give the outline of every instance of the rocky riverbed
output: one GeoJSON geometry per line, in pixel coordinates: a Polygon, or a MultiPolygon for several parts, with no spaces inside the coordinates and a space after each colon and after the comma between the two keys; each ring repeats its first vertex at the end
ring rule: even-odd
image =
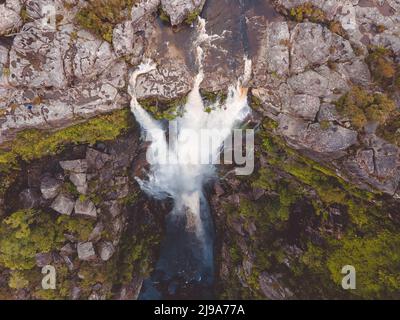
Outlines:
{"type": "Polygon", "coordinates": [[[0,229],[0,292],[2,297],[15,299],[102,298],[126,299],[137,298],[143,281],[154,267],[163,233],[163,219],[172,204],[148,199],[140,190],[134,176],[145,176],[147,165],[145,160],[146,144],[140,140],[137,124],[127,110],[129,105],[128,80],[132,70],[147,58],[158,64],[156,69],[139,77],[135,89],[140,103],[157,118],[169,120],[179,115],[179,108],[192,88],[197,71],[194,50],[197,39],[197,16],[204,17],[210,41],[204,46],[204,81],[200,84],[204,100],[210,103],[224,99],[228,89],[244,72],[244,55],[253,60],[249,99],[256,130],[256,171],[249,177],[233,177],[229,167],[219,167],[219,176],[209,194],[217,231],[215,296],[229,298],[287,299],[296,298],[398,298],[400,261],[397,252],[400,217],[398,209],[400,166],[399,150],[400,2],[396,0],[270,0],[153,0],[117,1],[112,7],[106,1],[0,0],[0,210],[2,222],[0,229]],[[40,290],[40,267],[54,263],[61,271],[57,293],[40,290]],[[351,264],[360,269],[359,290],[343,291],[340,286],[342,265],[351,264]],[[20,255],[14,253],[14,244],[7,239],[18,239],[20,255]]]}

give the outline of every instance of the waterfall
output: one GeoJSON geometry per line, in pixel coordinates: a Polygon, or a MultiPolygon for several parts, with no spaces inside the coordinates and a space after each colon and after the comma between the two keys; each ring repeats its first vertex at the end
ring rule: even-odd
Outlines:
{"type": "Polygon", "coordinates": [[[203,65],[203,45],[212,46],[212,42],[219,36],[206,34],[205,19],[199,18],[197,24],[198,36],[194,42],[198,73],[195,78],[194,85],[183,108],[183,115],[170,123],[168,133],[168,141],[163,121],[155,121],[150,114],[140,106],[135,95],[136,80],[140,75],[156,70],[156,65],[150,61],[143,62],[131,75],[129,92],[131,96],[131,110],[140,125],[147,140],[151,142],[147,152],[147,158],[150,163],[150,169],[146,180],[137,179],[140,186],[149,196],[159,199],[173,198],[174,207],[167,220],[167,238],[163,246],[160,259],[156,267],[164,272],[168,279],[173,278],[175,273],[185,274],[185,280],[210,281],[213,271],[213,228],[208,205],[203,188],[205,183],[215,176],[215,161],[219,158],[224,141],[232,131],[250,112],[247,102],[247,88],[243,87],[249,82],[251,67],[251,60],[245,59],[245,72],[236,85],[229,88],[227,98],[223,104],[218,100],[212,107],[213,111],[207,112],[200,93],[200,85],[204,78],[203,65]],[[213,143],[205,143],[201,137],[212,134],[213,143]]]}

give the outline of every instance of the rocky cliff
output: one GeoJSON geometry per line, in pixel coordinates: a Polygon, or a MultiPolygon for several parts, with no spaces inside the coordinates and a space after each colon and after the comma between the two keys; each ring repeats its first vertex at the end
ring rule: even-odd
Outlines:
{"type": "Polygon", "coordinates": [[[210,195],[217,228],[217,293],[225,298],[398,298],[400,261],[397,252],[400,217],[398,212],[399,184],[399,97],[400,3],[395,0],[350,1],[294,0],[206,0],[66,1],[50,0],[26,1],[0,0],[0,207],[3,220],[0,229],[0,279],[2,296],[12,298],[137,298],[142,279],[150,272],[162,232],[163,213],[168,211],[168,204],[151,202],[140,191],[133,177],[143,173],[145,146],[140,142],[134,121],[128,112],[127,80],[131,71],[146,57],[157,62],[157,69],[139,77],[136,88],[141,104],[158,118],[171,119],[179,115],[177,109],[191,89],[197,69],[193,52],[198,14],[207,20],[206,29],[211,39],[204,49],[204,78],[201,87],[205,101],[223,100],[229,85],[234,84],[243,72],[243,56],[250,56],[253,66],[249,97],[257,130],[255,174],[244,178],[234,177],[225,166],[220,168],[221,181],[216,182],[210,195]],[[60,290],[50,297],[39,289],[40,267],[51,262],[62,269],[60,290]],[[352,263],[360,272],[359,289],[353,292],[340,289],[341,266],[352,263]]]}

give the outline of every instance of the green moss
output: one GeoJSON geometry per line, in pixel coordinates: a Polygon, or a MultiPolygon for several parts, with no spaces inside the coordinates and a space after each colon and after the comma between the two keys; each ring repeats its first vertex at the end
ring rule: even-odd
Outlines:
{"type": "Polygon", "coordinates": [[[164,23],[168,23],[169,25],[170,21],[170,18],[168,14],[160,7],[162,6],[160,6],[158,11],[159,17],[164,23]]]}
{"type": "Polygon", "coordinates": [[[29,161],[43,157],[53,155],[61,151],[66,145],[75,144],[93,144],[98,141],[105,141],[114,139],[128,129],[132,125],[130,112],[126,109],[99,116],[81,124],[76,125],[54,132],[44,131],[36,129],[27,130],[20,132],[14,140],[5,146],[6,150],[0,151],[0,172],[8,172],[18,166],[18,159],[29,161]]]}
{"type": "Polygon", "coordinates": [[[73,235],[80,241],[87,241],[94,227],[94,221],[83,218],[77,217],[72,218],[65,215],[60,215],[56,221],[57,225],[57,229],[63,234],[65,232],[73,235]]]}
{"type": "Polygon", "coordinates": [[[60,239],[54,223],[49,215],[38,211],[30,210],[21,210],[12,214],[3,221],[0,226],[0,264],[5,267],[14,270],[24,270],[33,268],[35,265],[35,257],[36,253],[49,252],[59,243],[60,239]]]}
{"type": "Polygon", "coordinates": [[[182,107],[186,104],[187,97],[183,97],[179,98],[169,101],[159,101],[161,100],[151,98],[147,99],[143,99],[139,101],[140,105],[145,109],[152,114],[155,119],[160,120],[166,120],[171,121],[178,117],[182,117],[184,110],[182,107]]]}
{"type": "Polygon", "coordinates": [[[87,29],[102,37],[105,41],[112,42],[113,32],[114,26],[129,17],[132,7],[138,0],[89,0],[86,7],[81,9],[76,16],[76,20],[78,24],[87,29]]]}
{"type": "Polygon", "coordinates": [[[200,10],[194,10],[194,11],[189,13],[185,19],[184,22],[189,25],[190,25],[197,19],[201,12],[200,10]]]}
{"type": "Polygon", "coordinates": [[[374,299],[391,298],[398,299],[400,296],[400,276],[398,272],[400,265],[400,253],[398,249],[400,244],[400,239],[397,233],[393,233],[385,231],[376,235],[363,238],[355,237],[350,237],[337,241],[333,242],[332,246],[337,248],[328,257],[327,264],[331,277],[336,284],[340,286],[343,276],[341,272],[342,267],[346,265],[353,265],[357,273],[357,285],[356,290],[351,291],[354,295],[369,299],[374,299]]]}
{"type": "Polygon", "coordinates": [[[11,274],[8,284],[10,288],[15,289],[20,289],[25,288],[29,285],[29,281],[25,278],[22,272],[16,271],[12,271],[11,274]]]}

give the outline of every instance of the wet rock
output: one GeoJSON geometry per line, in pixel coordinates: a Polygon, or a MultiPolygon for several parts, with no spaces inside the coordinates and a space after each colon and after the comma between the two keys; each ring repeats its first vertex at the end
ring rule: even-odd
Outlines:
{"type": "Polygon", "coordinates": [[[99,245],[99,252],[100,256],[103,261],[107,261],[111,258],[115,251],[115,248],[111,242],[105,241],[107,242],[101,242],[99,245]]]}
{"type": "Polygon", "coordinates": [[[75,202],[74,200],[73,200],[68,196],[61,194],[56,198],[51,205],[51,208],[61,214],[70,215],[71,215],[74,208],[75,202]]]}
{"type": "Polygon", "coordinates": [[[22,208],[26,209],[30,209],[35,207],[39,205],[40,203],[40,195],[38,191],[34,189],[30,188],[23,190],[19,195],[20,204],[22,208]]]}
{"type": "Polygon", "coordinates": [[[5,1],[1,1],[0,8],[0,36],[8,33],[14,31],[16,32],[22,24],[22,20],[20,16],[20,11],[22,7],[20,0],[7,0],[5,1]]]}
{"type": "Polygon", "coordinates": [[[89,200],[85,200],[81,201],[79,198],[75,203],[75,214],[81,215],[89,217],[93,217],[95,218],[97,217],[97,213],[96,208],[93,202],[89,200]]]}
{"type": "Polygon", "coordinates": [[[61,182],[51,177],[47,176],[46,176],[42,179],[41,183],[40,188],[42,195],[44,199],[51,199],[55,198],[58,194],[61,186],[61,182]]]}
{"type": "Polygon", "coordinates": [[[74,172],[70,174],[69,178],[72,183],[76,186],[77,190],[80,194],[86,194],[88,189],[87,179],[87,175],[84,173],[74,173],[74,172]]]}
{"type": "Polygon", "coordinates": [[[69,171],[76,173],[84,173],[87,171],[88,165],[86,159],[81,159],[79,160],[74,160],[60,161],[60,165],[64,170],[69,171]]]}
{"type": "Polygon", "coordinates": [[[172,25],[178,25],[184,21],[190,13],[197,12],[201,12],[205,2],[205,0],[161,0],[161,4],[163,9],[169,17],[172,25]]]}
{"type": "Polygon", "coordinates": [[[92,260],[96,258],[96,255],[93,244],[92,242],[79,242],[77,245],[77,250],[78,256],[80,260],[87,261],[92,260]]]}
{"type": "Polygon", "coordinates": [[[274,300],[280,300],[287,299],[293,296],[293,293],[288,288],[284,287],[280,281],[279,282],[280,276],[281,275],[272,275],[265,273],[261,273],[259,277],[259,280],[260,288],[267,299],[274,300]]]}

